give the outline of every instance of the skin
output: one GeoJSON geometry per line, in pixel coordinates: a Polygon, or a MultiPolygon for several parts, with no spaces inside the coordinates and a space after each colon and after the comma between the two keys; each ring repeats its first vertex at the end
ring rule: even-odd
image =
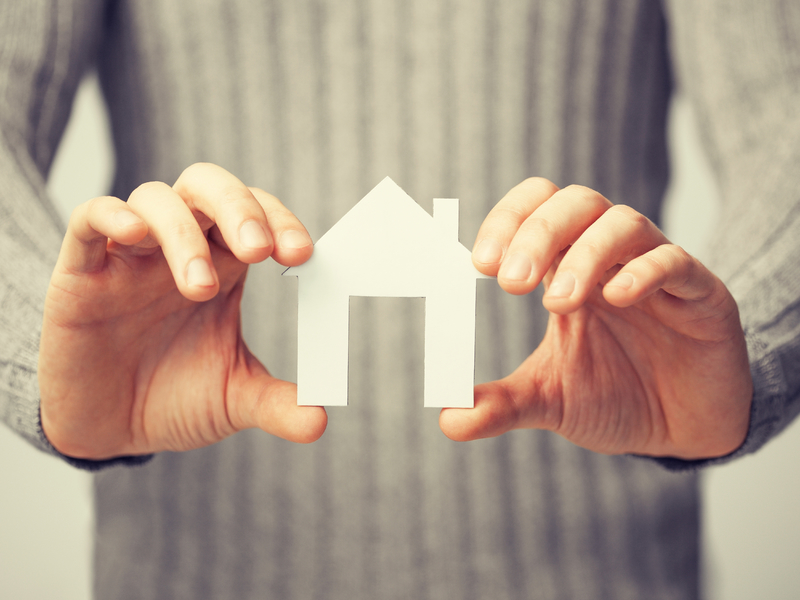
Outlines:
{"type": "MultiPolygon", "coordinates": [[[[51,443],[65,455],[92,459],[199,448],[253,426],[295,442],[312,442],[323,434],[328,420],[322,407],[296,407],[296,385],[272,377],[243,343],[240,327],[240,303],[248,264],[272,258],[284,266],[300,265],[312,255],[313,243],[299,220],[273,196],[246,185],[215,164],[189,166],[173,186],[151,182],[136,189],[126,202],[108,196],[94,199],[77,208],[71,218],[45,302],[39,369],[42,425],[51,443]]],[[[735,302],[723,284],[695,259],[670,244],[652,223],[627,207],[616,207],[594,191],[574,186],[560,191],[547,180],[531,179],[514,188],[488,215],[476,239],[473,260],[479,271],[495,277],[506,292],[526,295],[544,280],[550,320],[544,341],[516,371],[504,379],[477,386],[475,409],[444,409],[439,417],[443,433],[457,441],[496,436],[515,428],[549,428],[584,447],[603,453],[632,452],[693,458],[723,455],[735,449],[746,436],[752,387],[745,344],[735,302]]]]}
{"type": "Polygon", "coordinates": [[[322,407],[296,407],[296,385],[272,377],[243,343],[240,327],[240,303],[248,265],[271,257],[284,266],[300,265],[310,257],[314,246],[303,225],[277,199],[262,191],[248,187],[224,169],[207,163],[190,166],[172,186],[151,182],[136,189],[126,203],[111,197],[96,198],[78,207],[73,213],[49,287],[45,305],[39,368],[42,425],[49,440],[61,453],[80,458],[99,459],[169,450],[181,451],[212,444],[240,430],[253,427],[296,442],[312,442],[323,434],[328,419],[322,407]]]}
{"type": "Polygon", "coordinates": [[[513,188],[488,215],[478,233],[472,257],[478,271],[496,277],[501,288],[512,294],[528,294],[543,280],[546,290],[542,301],[550,314],[545,337],[539,347],[508,377],[475,387],[475,409],[444,409],[439,417],[443,433],[455,440],[469,440],[499,435],[514,428],[548,429],[583,447],[606,454],[630,453],[691,459],[721,456],[734,451],[746,437],[753,390],[745,342],[736,303],[724,284],[698,261],[668,241],[652,222],[628,207],[615,205],[593,190],[575,185],[561,190],[547,180],[533,178],[513,188]]]}

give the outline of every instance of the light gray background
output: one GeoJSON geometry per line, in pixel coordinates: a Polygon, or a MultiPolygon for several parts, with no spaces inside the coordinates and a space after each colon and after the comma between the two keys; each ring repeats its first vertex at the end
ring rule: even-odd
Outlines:
{"type": "MultiPolygon", "coordinates": [[[[796,424],[758,454],[706,472],[704,482],[704,524],[707,596],[710,600],[793,599],[800,598],[800,424],[796,424]]],[[[17,600],[84,600],[91,597],[92,511],[89,476],[29,447],[7,429],[0,426],[0,596],[17,600]]],[[[113,166],[106,119],[95,80],[91,77],[82,87],[66,137],[53,169],[48,188],[66,217],[77,204],[107,191],[113,166]]],[[[672,241],[702,258],[709,229],[713,224],[717,208],[717,194],[698,141],[689,107],[679,98],[673,105],[671,132],[674,176],[665,217],[665,228],[672,241]]]]}

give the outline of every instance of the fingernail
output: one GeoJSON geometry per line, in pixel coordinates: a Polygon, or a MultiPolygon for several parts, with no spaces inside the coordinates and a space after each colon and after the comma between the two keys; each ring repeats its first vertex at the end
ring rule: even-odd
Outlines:
{"type": "Polygon", "coordinates": [[[195,258],[188,264],[187,271],[187,284],[191,287],[210,287],[214,285],[215,281],[208,262],[202,258],[195,258]]]}
{"type": "Polygon", "coordinates": [[[284,248],[289,249],[299,249],[311,245],[311,240],[307,235],[297,230],[287,230],[282,233],[279,239],[279,245],[284,248]]]}
{"type": "Polygon", "coordinates": [[[626,290],[631,288],[634,282],[634,277],[629,273],[622,273],[617,275],[609,281],[606,285],[609,286],[619,287],[626,290]]]}
{"type": "Polygon", "coordinates": [[[570,273],[558,273],[552,281],[545,295],[551,298],[567,298],[573,293],[575,286],[575,277],[570,273]]]}
{"type": "Polygon", "coordinates": [[[499,243],[495,240],[486,238],[482,240],[476,247],[473,252],[473,257],[475,261],[484,264],[493,264],[499,262],[502,257],[502,249],[499,243]]]}
{"type": "Polygon", "coordinates": [[[269,239],[260,223],[253,220],[248,220],[243,223],[239,231],[239,238],[243,246],[254,249],[266,247],[269,243],[269,239]]]}
{"type": "Polygon", "coordinates": [[[515,253],[503,262],[501,268],[499,275],[504,279],[511,280],[525,281],[530,277],[532,269],[532,264],[530,260],[526,255],[519,253],[515,253]]]}
{"type": "Polygon", "coordinates": [[[114,214],[113,218],[116,225],[121,228],[126,228],[142,222],[142,221],[138,216],[133,213],[126,210],[119,210],[114,214]]]}

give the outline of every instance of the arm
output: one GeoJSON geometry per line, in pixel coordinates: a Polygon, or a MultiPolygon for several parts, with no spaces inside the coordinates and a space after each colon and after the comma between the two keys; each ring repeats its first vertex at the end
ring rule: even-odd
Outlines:
{"type": "Polygon", "coordinates": [[[786,427],[800,411],[800,211],[800,83],[800,8],[796,2],[772,1],[725,2],[673,0],[667,3],[677,83],[693,104],[699,126],[718,181],[723,202],[720,223],[715,231],[709,265],[729,287],[739,306],[755,389],[748,437],[732,457],[753,452],[786,427]]]}
{"type": "Polygon", "coordinates": [[[273,257],[284,265],[296,265],[310,257],[312,244],[301,223],[272,196],[248,187],[218,166],[200,164],[186,170],[174,186],[154,182],[140,186],[125,203],[117,198],[96,198],[76,208],[63,235],[56,214],[43,194],[44,175],[68,114],[66,108],[94,46],[92,34],[102,28],[102,4],[97,0],[35,5],[18,2],[3,21],[6,47],[0,59],[4,89],[2,169],[3,245],[2,281],[4,293],[3,342],[6,393],[0,405],[5,420],[44,450],[62,455],[77,466],[93,470],[116,462],[139,463],[158,450],[184,450],[213,443],[241,429],[254,426],[296,441],[310,441],[322,434],[326,420],[324,409],[297,407],[294,386],[271,377],[245,346],[240,333],[239,304],[248,264],[273,257]],[[46,109],[62,110],[55,128],[46,109]]]}
{"type": "Polygon", "coordinates": [[[520,427],[550,428],[582,446],[606,453],[627,452],[657,456],[664,466],[674,469],[692,468],[753,451],[785,426],[798,413],[798,300],[800,296],[797,182],[798,147],[797,36],[800,11],[787,3],[699,3],[674,1],[670,13],[675,45],[680,51],[679,73],[701,114],[726,203],[711,265],[721,278],[668,242],[647,219],[611,204],[593,191],[574,187],[559,191],[548,182],[532,180],[512,190],[487,218],[478,235],[473,256],[477,269],[497,277],[501,287],[512,293],[526,293],[543,279],[547,290],[543,301],[552,315],[542,346],[509,377],[476,388],[476,411],[444,411],[440,420],[444,432],[457,439],[484,437],[520,427]]]}
{"type": "Polygon", "coordinates": [[[653,223],[627,206],[613,205],[597,192],[577,185],[560,190],[546,179],[530,179],[512,189],[488,215],[477,236],[472,262],[483,274],[496,275],[501,288],[512,294],[528,294],[542,281],[546,290],[543,301],[551,317],[542,343],[513,373],[503,379],[475,387],[475,410],[445,409],[439,419],[443,430],[451,438],[465,440],[498,435],[515,428],[551,429],[580,446],[605,454],[631,453],[692,459],[722,456],[738,447],[746,435],[752,389],[743,334],[735,301],[719,279],[680,248],[670,244],[653,223]]]}
{"type": "Polygon", "coordinates": [[[0,315],[0,415],[3,421],[36,446],[46,452],[57,453],[44,436],[39,421],[39,393],[36,373],[44,297],[63,234],[63,225],[45,193],[45,180],[58,142],[68,119],[75,90],[94,53],[102,23],[104,2],[94,0],[51,2],[19,0],[0,4],[0,215],[0,296],[3,300],[0,315]]]}
{"type": "Polygon", "coordinates": [[[324,408],[297,406],[296,385],[274,378],[246,347],[240,332],[240,304],[248,265],[271,257],[285,266],[299,265],[310,257],[313,245],[301,222],[275,198],[259,189],[249,188],[225,170],[212,164],[196,164],[186,169],[173,186],[154,181],[139,186],[125,202],[113,197],[94,198],[73,212],[48,289],[40,347],[39,376],[43,430],[56,448],[70,456],[98,460],[163,451],[183,451],[212,444],[242,429],[255,427],[292,441],[311,442],[321,435],[327,422],[324,408]]]}

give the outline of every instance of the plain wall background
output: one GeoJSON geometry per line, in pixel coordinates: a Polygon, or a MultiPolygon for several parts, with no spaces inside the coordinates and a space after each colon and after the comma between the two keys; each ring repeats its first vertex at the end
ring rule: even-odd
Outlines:
{"type": "MultiPolygon", "coordinates": [[[[800,595],[800,424],[796,424],[756,455],[704,472],[704,525],[707,597],[711,600],[797,599],[800,595]]],[[[85,600],[91,597],[92,516],[91,477],[31,448],[6,428],[0,425],[0,597],[18,600],[85,600]]],[[[51,174],[49,190],[66,218],[76,204],[107,191],[113,166],[107,123],[95,79],[90,78],[81,89],[67,134],[51,174]]],[[[689,107],[679,99],[674,103],[671,130],[673,161],[673,181],[663,225],[671,239],[702,259],[708,232],[713,225],[717,207],[717,194],[698,141],[689,107]]]]}

